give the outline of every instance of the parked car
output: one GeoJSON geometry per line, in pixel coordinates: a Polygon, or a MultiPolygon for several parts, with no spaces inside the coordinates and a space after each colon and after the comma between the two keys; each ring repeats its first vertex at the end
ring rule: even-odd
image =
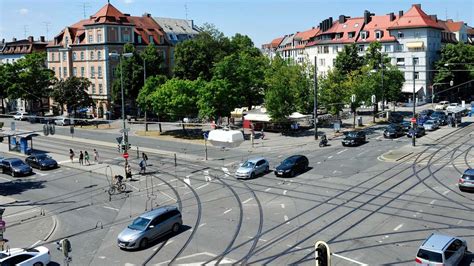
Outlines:
{"type": "Polygon", "coordinates": [[[415,260],[416,264],[427,265],[458,265],[465,255],[467,251],[467,244],[465,240],[455,237],[441,234],[433,233],[424,241],[418,250],[415,260]]]}
{"type": "Polygon", "coordinates": [[[63,117],[57,117],[54,122],[55,122],[56,125],[61,126],[74,125],[74,120],[69,119],[71,118],[63,117]]]}
{"type": "Polygon", "coordinates": [[[58,167],[58,165],[57,161],[53,159],[53,158],[46,154],[35,154],[28,156],[25,160],[25,162],[29,165],[34,168],[37,168],[41,170],[48,169],[53,169],[58,167]]]}
{"type": "Polygon", "coordinates": [[[450,102],[448,101],[441,101],[435,106],[435,110],[444,110],[449,106],[450,102]]]}
{"type": "Polygon", "coordinates": [[[35,114],[31,114],[25,119],[29,121],[27,122],[34,123],[38,123],[40,120],[39,116],[35,114]]]}
{"type": "Polygon", "coordinates": [[[403,122],[404,117],[403,116],[401,113],[392,112],[391,114],[390,112],[390,116],[388,120],[389,123],[399,123],[403,122]]]}
{"type": "Polygon", "coordinates": [[[408,130],[411,128],[411,124],[413,124],[409,121],[404,121],[400,124],[402,128],[402,129],[405,133],[409,131],[408,130]]]}
{"type": "Polygon", "coordinates": [[[474,190],[474,169],[468,169],[464,171],[463,175],[459,178],[458,182],[458,186],[461,191],[470,190],[474,190]]]}
{"type": "Polygon", "coordinates": [[[400,136],[404,135],[403,127],[401,125],[395,124],[391,124],[384,130],[383,135],[386,138],[396,138],[400,136]]]}
{"type": "Polygon", "coordinates": [[[424,129],[428,131],[433,131],[439,128],[439,124],[434,120],[427,120],[423,125],[424,129]]]}
{"type": "Polygon", "coordinates": [[[422,110],[419,114],[421,116],[429,116],[427,117],[431,116],[432,113],[434,113],[434,110],[430,109],[424,109],[426,110],[422,110]]]}
{"type": "Polygon", "coordinates": [[[50,254],[49,249],[43,246],[37,246],[39,247],[25,249],[21,248],[14,248],[4,251],[0,252],[0,265],[5,266],[15,265],[24,266],[29,266],[34,265],[32,266],[48,265],[50,262],[50,254]]]}
{"type": "Polygon", "coordinates": [[[351,131],[346,133],[345,132],[345,137],[342,141],[342,145],[345,146],[353,146],[362,144],[366,142],[366,135],[364,131],[351,131]]]}
{"type": "Polygon", "coordinates": [[[407,137],[412,138],[413,134],[415,134],[415,137],[418,138],[424,136],[426,134],[425,129],[423,126],[418,126],[414,128],[416,129],[411,128],[407,133],[407,137]]]}
{"type": "Polygon", "coordinates": [[[451,112],[456,110],[460,108],[462,108],[460,107],[462,106],[457,103],[450,103],[449,106],[446,107],[446,111],[451,112]]]}
{"type": "Polygon", "coordinates": [[[33,173],[32,168],[20,159],[16,158],[8,158],[2,160],[2,173],[7,173],[13,176],[14,177],[24,175],[28,175],[33,173]]]}
{"type": "Polygon", "coordinates": [[[417,124],[423,126],[425,122],[429,120],[431,118],[427,115],[420,115],[417,120],[417,124]]]}
{"type": "Polygon", "coordinates": [[[307,170],[309,165],[309,161],[307,157],[302,155],[294,155],[287,158],[280,163],[276,168],[274,172],[276,176],[285,176],[294,177],[297,173],[301,173],[307,170]]]}
{"type": "Polygon", "coordinates": [[[258,158],[253,158],[248,160],[241,165],[237,170],[235,174],[236,178],[253,178],[260,174],[265,174],[263,173],[269,172],[269,163],[265,158],[261,157],[256,157],[258,158]]]}
{"type": "Polygon", "coordinates": [[[27,119],[28,113],[26,112],[18,112],[14,115],[13,116],[14,120],[21,120],[19,121],[25,120],[27,119]]]}
{"type": "Polygon", "coordinates": [[[143,249],[147,247],[150,242],[171,232],[177,233],[183,223],[182,219],[182,215],[178,208],[173,206],[163,206],[143,214],[137,218],[118,235],[118,246],[123,249],[135,249],[139,248],[143,249]]]}
{"type": "Polygon", "coordinates": [[[436,111],[432,114],[430,115],[431,119],[438,119],[440,125],[446,125],[447,123],[447,116],[445,112],[443,111],[436,111]]]}

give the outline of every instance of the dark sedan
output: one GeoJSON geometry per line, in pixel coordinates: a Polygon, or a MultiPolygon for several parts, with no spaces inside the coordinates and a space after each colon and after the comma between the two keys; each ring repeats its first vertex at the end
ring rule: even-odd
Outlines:
{"type": "Polygon", "coordinates": [[[276,168],[274,172],[276,176],[287,176],[292,177],[296,175],[297,173],[301,173],[307,170],[308,168],[309,162],[306,156],[300,155],[294,155],[287,158],[280,163],[276,168]]]}
{"type": "Polygon", "coordinates": [[[403,129],[402,126],[395,124],[391,124],[384,130],[383,134],[385,138],[396,138],[400,136],[404,135],[403,129]]]}
{"type": "Polygon", "coordinates": [[[7,173],[14,177],[24,175],[28,175],[33,174],[32,168],[20,159],[16,158],[8,158],[1,161],[2,169],[2,173],[7,173]]]}
{"type": "Polygon", "coordinates": [[[425,129],[423,126],[417,126],[415,130],[414,129],[410,129],[407,134],[407,137],[412,138],[412,137],[414,133],[416,138],[417,138],[421,137],[426,134],[425,129]]]}
{"type": "Polygon", "coordinates": [[[45,154],[35,154],[26,158],[25,161],[28,164],[32,167],[35,168],[42,170],[49,169],[53,169],[58,167],[58,164],[56,160],[45,154]]]}
{"type": "Polygon", "coordinates": [[[346,133],[345,132],[345,137],[342,141],[342,145],[345,146],[353,146],[362,144],[366,142],[366,135],[364,131],[351,131],[346,133]]]}
{"type": "Polygon", "coordinates": [[[434,120],[436,119],[438,120],[440,125],[446,125],[447,123],[447,116],[444,111],[437,111],[430,115],[430,117],[434,120]]]}
{"type": "Polygon", "coordinates": [[[410,130],[411,126],[412,123],[408,121],[404,121],[400,124],[404,132],[408,132],[410,130]]]}

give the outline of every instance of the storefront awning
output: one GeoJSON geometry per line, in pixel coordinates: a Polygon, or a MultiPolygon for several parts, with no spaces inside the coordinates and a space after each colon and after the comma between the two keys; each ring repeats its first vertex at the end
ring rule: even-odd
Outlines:
{"type": "MultiPolygon", "coordinates": [[[[413,93],[413,84],[405,84],[404,86],[403,84],[402,91],[404,93],[413,93]]],[[[419,90],[423,89],[423,86],[419,85],[415,85],[415,93],[418,93],[419,90]]]]}
{"type": "Polygon", "coordinates": [[[424,43],[420,41],[421,42],[410,42],[406,43],[406,47],[410,49],[422,48],[424,47],[424,43]]]}

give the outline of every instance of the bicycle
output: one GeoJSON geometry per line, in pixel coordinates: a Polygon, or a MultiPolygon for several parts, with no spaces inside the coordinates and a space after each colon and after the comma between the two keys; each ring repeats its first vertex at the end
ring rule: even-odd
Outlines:
{"type": "Polygon", "coordinates": [[[122,182],[118,182],[110,186],[110,188],[108,190],[109,195],[111,195],[115,194],[116,190],[120,193],[124,192],[126,189],[126,185],[122,182]]]}

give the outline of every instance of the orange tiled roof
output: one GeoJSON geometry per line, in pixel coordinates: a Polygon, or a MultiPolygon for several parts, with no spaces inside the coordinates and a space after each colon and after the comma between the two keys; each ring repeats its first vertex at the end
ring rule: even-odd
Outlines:
{"type": "Polygon", "coordinates": [[[388,27],[394,23],[394,21],[397,21],[398,17],[396,16],[395,15],[395,19],[396,20],[390,21],[390,15],[384,15],[380,16],[373,16],[371,17],[371,21],[365,25],[364,24],[363,31],[368,31],[368,36],[365,40],[361,39],[358,35],[358,42],[375,42],[373,41],[388,42],[394,41],[397,39],[393,36],[390,36],[388,29],[388,27]],[[376,39],[375,32],[377,31],[381,31],[382,33],[382,38],[378,39],[376,39]]]}
{"type": "Polygon", "coordinates": [[[295,35],[294,39],[305,41],[306,41],[317,35],[319,31],[319,28],[314,28],[314,27],[311,29],[306,31],[300,32],[299,32],[295,35]]]}
{"type": "Polygon", "coordinates": [[[90,18],[93,23],[93,24],[98,23],[106,23],[119,24],[123,24],[128,22],[125,15],[119,11],[119,10],[109,3],[104,6],[95,14],[90,17],[90,18]]]}
{"type": "Polygon", "coordinates": [[[392,24],[388,29],[392,29],[415,28],[422,28],[429,27],[433,28],[442,29],[435,20],[434,20],[421,9],[421,5],[416,4],[412,5],[411,9],[392,24]]]}
{"type": "Polygon", "coordinates": [[[464,23],[462,21],[456,22],[451,21],[453,20],[447,20],[445,23],[448,29],[452,32],[456,32],[460,31],[464,23]]]}
{"type": "Polygon", "coordinates": [[[317,35],[332,34],[338,34],[341,36],[338,38],[334,38],[330,40],[319,40],[314,44],[323,43],[354,43],[359,35],[359,33],[363,27],[364,19],[360,17],[352,18],[347,19],[343,24],[338,21],[336,21],[331,28],[330,28],[325,32],[321,32],[317,35]],[[354,34],[352,38],[349,38],[349,34],[351,31],[354,34]]]}
{"type": "Polygon", "coordinates": [[[281,37],[277,38],[273,40],[272,41],[269,45],[270,45],[270,48],[277,48],[284,38],[285,37],[281,37]]]}

